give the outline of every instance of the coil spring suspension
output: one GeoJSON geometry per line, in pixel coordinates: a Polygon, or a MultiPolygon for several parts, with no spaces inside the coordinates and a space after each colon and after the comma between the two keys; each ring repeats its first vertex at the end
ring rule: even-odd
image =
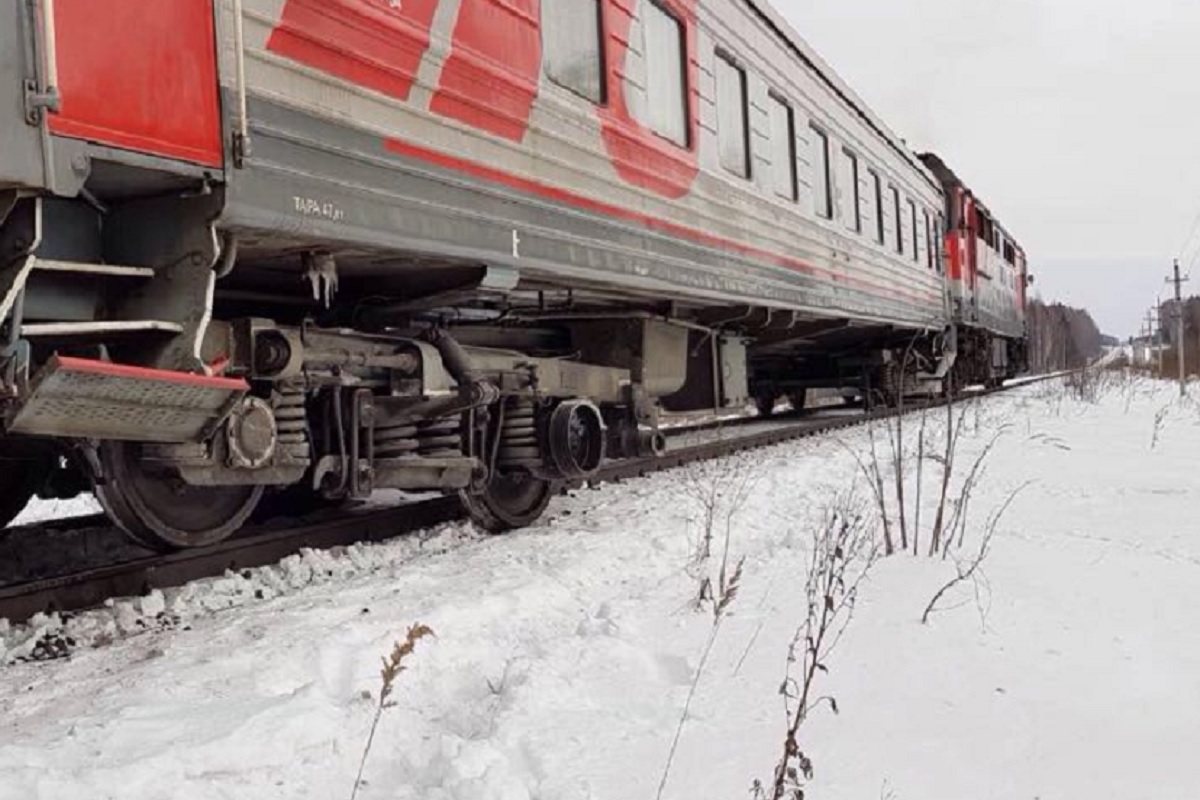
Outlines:
{"type": "Polygon", "coordinates": [[[376,428],[374,434],[374,453],[377,458],[395,458],[412,455],[418,450],[419,444],[417,437],[417,425],[402,425],[390,427],[376,428]]]}
{"type": "Polygon", "coordinates": [[[503,423],[500,431],[497,467],[503,471],[518,468],[530,469],[541,465],[543,454],[538,438],[536,423],[536,409],[533,401],[523,398],[510,398],[503,410],[503,423]]]}
{"type": "Polygon", "coordinates": [[[462,419],[458,416],[422,422],[418,425],[417,438],[419,444],[418,453],[423,457],[439,458],[461,456],[463,451],[462,419]]]}
{"type": "Polygon", "coordinates": [[[277,447],[289,461],[311,460],[310,440],[306,406],[306,397],[303,390],[291,391],[286,390],[276,395],[273,409],[277,428],[277,447]]]}
{"type": "Polygon", "coordinates": [[[388,427],[376,427],[374,437],[374,454],[376,458],[396,458],[408,456],[417,456],[435,458],[461,456],[463,451],[462,425],[460,417],[456,416],[388,427]]]}

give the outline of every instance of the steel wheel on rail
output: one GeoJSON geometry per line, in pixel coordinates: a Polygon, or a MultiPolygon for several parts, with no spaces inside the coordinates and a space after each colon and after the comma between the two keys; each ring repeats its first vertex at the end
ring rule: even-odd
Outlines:
{"type": "Polygon", "coordinates": [[[553,485],[549,482],[526,474],[514,473],[495,475],[482,492],[461,491],[460,497],[471,520],[482,529],[491,533],[502,533],[530,525],[540,517],[548,505],[553,494],[553,485]]]}
{"type": "Polygon", "coordinates": [[[103,442],[98,449],[102,477],[95,481],[95,494],[112,521],[136,541],[150,548],[164,552],[216,544],[228,538],[244,524],[254,510],[263,493],[263,486],[200,487],[188,485],[177,477],[149,470],[140,456],[140,448],[137,444],[118,442],[103,442]]]}

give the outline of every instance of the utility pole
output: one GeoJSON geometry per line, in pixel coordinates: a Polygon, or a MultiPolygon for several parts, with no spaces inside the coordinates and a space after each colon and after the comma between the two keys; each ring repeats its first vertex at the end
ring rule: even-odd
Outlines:
{"type": "Polygon", "coordinates": [[[1183,283],[1188,281],[1189,277],[1181,277],[1178,258],[1174,262],[1173,278],[1167,277],[1167,283],[1174,283],[1176,305],[1177,341],[1177,354],[1179,365],[1179,385],[1181,398],[1186,395],[1185,347],[1184,342],[1184,313],[1181,288],[1183,283]]]}
{"type": "Polygon", "coordinates": [[[1145,334],[1147,342],[1146,364],[1148,369],[1153,362],[1152,350],[1155,349],[1155,333],[1153,312],[1148,309],[1145,319],[1145,334]]]}
{"type": "Polygon", "coordinates": [[[1161,300],[1158,300],[1154,309],[1155,322],[1157,329],[1157,335],[1155,340],[1157,359],[1157,375],[1161,379],[1163,372],[1163,334],[1161,310],[1161,300]]]}

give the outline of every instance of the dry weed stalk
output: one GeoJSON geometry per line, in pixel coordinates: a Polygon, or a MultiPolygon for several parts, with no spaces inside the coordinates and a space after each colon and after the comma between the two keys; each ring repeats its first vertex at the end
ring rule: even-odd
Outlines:
{"type": "Polygon", "coordinates": [[[803,800],[805,784],[813,777],[813,763],[799,746],[799,731],[811,713],[823,703],[838,713],[837,701],[831,696],[814,697],[818,673],[828,672],[827,661],[843,635],[852,617],[860,586],[878,557],[878,548],[873,533],[873,521],[866,517],[861,504],[849,496],[840,498],[827,513],[824,524],[814,532],[808,573],[805,584],[806,616],[789,645],[785,678],[781,687],[787,719],[782,755],[776,766],[768,795],[760,781],[751,790],[760,798],[803,800]],[[798,666],[799,676],[793,673],[798,666]]]}
{"type": "Polygon", "coordinates": [[[695,601],[698,608],[709,601],[718,605],[729,589],[730,542],[734,520],[744,507],[763,473],[754,467],[753,463],[743,456],[736,456],[732,458],[698,462],[688,467],[682,486],[683,493],[700,512],[702,525],[695,550],[688,564],[689,574],[698,578],[700,585],[695,601]],[[723,533],[724,539],[717,583],[707,574],[708,563],[712,556],[714,539],[723,533]]]}
{"type": "Polygon", "coordinates": [[[967,414],[960,413],[956,422],[954,415],[954,404],[952,399],[946,403],[947,414],[946,419],[946,439],[945,448],[940,460],[942,468],[942,478],[935,519],[931,533],[929,555],[932,556],[940,551],[945,521],[945,512],[949,495],[951,482],[954,470],[955,456],[962,434],[967,414]]]}
{"type": "Polygon", "coordinates": [[[890,419],[895,424],[888,425],[889,437],[895,483],[895,494],[899,511],[900,548],[903,552],[908,550],[908,526],[905,497],[904,464],[906,460],[906,451],[904,437],[905,404],[904,377],[908,371],[916,341],[915,336],[907,346],[901,363],[899,385],[896,398],[897,406],[897,414],[890,419]]]}
{"type": "Polygon", "coordinates": [[[703,652],[694,673],[657,789],[656,799],[663,796],[675,755],[698,687],[719,632],[722,621],[728,614],[740,591],[744,572],[745,558],[740,559],[730,570],[731,541],[734,519],[744,506],[761,475],[747,459],[704,461],[695,469],[689,471],[685,492],[698,503],[704,515],[705,527],[702,531],[698,550],[690,566],[704,566],[711,556],[711,548],[717,520],[723,518],[724,532],[721,558],[716,583],[706,574],[701,580],[697,606],[702,606],[707,601],[712,601],[713,621],[703,652]]]}
{"type": "Polygon", "coordinates": [[[1154,418],[1151,447],[1151,451],[1156,449],[1167,417],[1169,413],[1169,407],[1163,407],[1157,411],[1154,418]]]}
{"type": "MultiPolygon", "coordinates": [[[[930,616],[946,593],[964,581],[971,580],[976,584],[976,597],[978,606],[978,582],[982,576],[982,566],[988,555],[1000,520],[1020,493],[1030,485],[1031,481],[1025,483],[1013,490],[1002,504],[989,515],[981,540],[979,549],[973,557],[966,561],[956,560],[956,575],[936,592],[924,610],[921,620],[922,624],[927,624],[930,616]]],[[[984,613],[981,607],[980,612],[982,618],[984,613]]]]}
{"type": "Polygon", "coordinates": [[[718,532],[718,521],[723,525],[725,532],[729,531],[733,518],[741,511],[762,475],[742,453],[731,458],[697,462],[689,466],[684,488],[685,494],[689,495],[702,511],[703,523],[697,558],[702,559],[710,557],[712,553],[712,542],[718,532]]]}
{"type": "MultiPolygon", "coordinates": [[[[986,471],[986,463],[990,455],[1000,440],[1008,431],[1009,425],[1000,425],[972,463],[956,497],[952,500],[952,512],[946,530],[949,534],[944,537],[941,554],[944,559],[948,556],[952,543],[961,549],[964,543],[967,526],[969,505],[980,482],[986,471]]],[[[1004,507],[1011,503],[1011,499],[1005,503],[1004,507]]]]}
{"type": "Polygon", "coordinates": [[[987,587],[981,568],[990,551],[998,523],[1024,487],[1010,495],[989,517],[984,527],[979,548],[973,557],[965,560],[955,554],[966,546],[972,503],[986,473],[989,459],[998,444],[1012,427],[1011,422],[997,422],[981,410],[981,403],[976,399],[965,404],[948,401],[945,406],[943,442],[936,453],[928,444],[928,415],[922,412],[916,437],[916,485],[914,491],[907,491],[911,461],[905,447],[902,424],[897,420],[885,420],[890,449],[886,462],[882,460],[874,433],[869,430],[865,456],[848,448],[871,489],[883,532],[885,556],[897,552],[890,532],[900,531],[900,552],[937,557],[956,562],[956,577],[934,595],[922,617],[923,623],[948,591],[964,581],[972,581],[982,617],[981,586],[987,587]],[[926,459],[939,465],[938,487],[933,496],[932,522],[926,539],[922,529],[922,501],[926,459]],[[978,452],[968,459],[959,452],[965,432],[980,435],[988,426],[993,429],[978,452]]]}
{"type": "Polygon", "coordinates": [[[417,642],[426,637],[435,635],[433,630],[424,624],[416,623],[410,627],[404,641],[395,643],[392,651],[389,656],[382,659],[381,680],[382,684],[379,699],[367,741],[364,748],[357,776],[351,794],[351,800],[355,800],[362,782],[362,777],[367,759],[384,709],[393,706],[388,701],[396,680],[401,673],[407,670],[405,660],[414,652],[417,642]]]}
{"type": "Polygon", "coordinates": [[[917,464],[914,509],[914,517],[912,550],[914,554],[919,554],[920,540],[923,479],[923,469],[926,456],[925,448],[928,416],[928,408],[924,407],[921,413],[917,447],[917,464]]]}
{"type": "Polygon", "coordinates": [[[854,450],[843,442],[838,442],[854,458],[870,489],[878,511],[884,540],[884,554],[891,557],[895,552],[894,540],[891,531],[891,525],[884,480],[875,439],[874,425],[867,427],[869,446],[869,459],[865,460],[854,450]]]}
{"type": "Polygon", "coordinates": [[[719,582],[719,593],[714,599],[713,609],[714,617],[707,641],[699,662],[694,673],[668,754],[656,793],[656,800],[661,800],[668,780],[671,767],[700,681],[717,638],[721,623],[729,611],[740,590],[744,564],[744,557],[737,564],[732,574],[727,581],[725,566],[722,567],[719,582]]]}

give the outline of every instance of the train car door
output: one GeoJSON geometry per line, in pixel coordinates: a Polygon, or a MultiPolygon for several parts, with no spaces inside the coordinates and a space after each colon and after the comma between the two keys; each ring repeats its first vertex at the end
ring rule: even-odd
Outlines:
{"type": "Polygon", "coordinates": [[[213,0],[58,0],[54,8],[53,40],[61,99],[60,112],[49,117],[50,130],[57,136],[87,140],[105,146],[218,168],[224,165],[213,0]]]}

